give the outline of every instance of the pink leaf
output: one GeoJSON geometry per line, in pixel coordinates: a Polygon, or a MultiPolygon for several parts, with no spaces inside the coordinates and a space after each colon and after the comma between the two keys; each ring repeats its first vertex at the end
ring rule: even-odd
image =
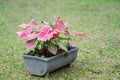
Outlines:
{"type": "Polygon", "coordinates": [[[24,31],[29,34],[33,32],[34,30],[34,28],[32,27],[30,27],[25,30],[24,31]]]}
{"type": "Polygon", "coordinates": [[[48,48],[48,49],[52,54],[56,54],[57,52],[57,46],[53,45],[50,45],[48,48]]]}
{"type": "Polygon", "coordinates": [[[42,26],[39,28],[40,32],[38,34],[38,40],[44,41],[49,40],[53,37],[53,32],[51,32],[52,30],[53,29],[49,26],[43,25],[45,26],[42,26]]]}
{"type": "Polygon", "coordinates": [[[64,26],[67,27],[68,26],[68,22],[64,22],[64,26]]]}
{"type": "Polygon", "coordinates": [[[36,42],[32,41],[27,41],[25,44],[25,48],[28,50],[36,47],[36,42]]]}
{"type": "Polygon", "coordinates": [[[36,26],[36,24],[34,20],[33,20],[28,24],[31,28],[32,27],[36,26]]]}
{"type": "Polygon", "coordinates": [[[60,19],[60,16],[55,16],[54,18],[57,20],[58,19],[60,19]]]}
{"type": "Polygon", "coordinates": [[[31,40],[37,37],[37,33],[34,32],[28,35],[28,40],[31,40]]]}
{"type": "Polygon", "coordinates": [[[23,31],[17,32],[18,35],[20,40],[26,40],[27,38],[27,33],[23,31]]]}
{"type": "Polygon", "coordinates": [[[71,41],[69,42],[70,46],[75,47],[78,45],[73,41],[71,41]]]}
{"type": "Polygon", "coordinates": [[[64,23],[63,22],[60,18],[60,16],[55,16],[56,21],[57,19],[57,24],[55,28],[58,29],[64,29],[65,27],[64,23]]]}
{"type": "Polygon", "coordinates": [[[65,36],[70,37],[70,35],[68,31],[65,31],[64,34],[65,36]]]}
{"type": "Polygon", "coordinates": [[[42,32],[46,32],[47,33],[53,29],[49,26],[47,25],[42,25],[38,27],[38,31],[39,30],[42,32]]]}
{"type": "Polygon", "coordinates": [[[27,29],[16,33],[18,34],[20,40],[29,40],[29,35],[35,30],[31,27],[27,29]]]}
{"type": "Polygon", "coordinates": [[[78,36],[84,38],[91,38],[91,36],[89,36],[82,32],[75,32],[75,36],[78,36]]]}
{"type": "Polygon", "coordinates": [[[24,23],[18,26],[22,28],[27,28],[28,26],[29,25],[24,23]]]}

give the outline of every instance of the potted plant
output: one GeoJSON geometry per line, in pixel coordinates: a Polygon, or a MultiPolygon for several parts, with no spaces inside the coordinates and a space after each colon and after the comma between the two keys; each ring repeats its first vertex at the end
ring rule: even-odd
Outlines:
{"type": "Polygon", "coordinates": [[[17,33],[19,37],[20,40],[25,40],[25,48],[30,51],[28,53],[23,53],[24,62],[27,69],[32,75],[44,76],[48,76],[49,74],[49,72],[53,71],[66,65],[70,66],[71,63],[76,59],[77,55],[78,48],[77,48],[75,43],[72,40],[72,36],[76,35],[75,36],[88,38],[90,36],[88,36],[83,33],[78,32],[74,32],[73,34],[69,32],[67,26],[67,22],[63,22],[60,18],[61,17],[57,16],[55,17],[56,21],[57,22],[52,24],[44,21],[41,22],[41,25],[36,24],[34,20],[27,24],[24,23],[19,26],[20,27],[23,29],[22,31],[18,32],[17,33]]]}

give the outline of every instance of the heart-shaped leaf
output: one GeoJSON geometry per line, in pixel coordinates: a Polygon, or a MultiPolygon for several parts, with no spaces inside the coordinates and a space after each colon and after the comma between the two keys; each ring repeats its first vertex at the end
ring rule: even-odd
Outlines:
{"type": "Polygon", "coordinates": [[[63,43],[60,43],[58,44],[60,48],[67,52],[68,52],[67,46],[63,43]]]}
{"type": "Polygon", "coordinates": [[[56,54],[57,52],[57,46],[53,44],[50,44],[48,47],[48,51],[52,53],[52,54],[56,54]]]}

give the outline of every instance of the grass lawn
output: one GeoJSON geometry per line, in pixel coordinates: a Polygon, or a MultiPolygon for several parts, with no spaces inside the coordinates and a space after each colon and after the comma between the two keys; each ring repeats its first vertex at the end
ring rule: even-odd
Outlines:
{"type": "Polygon", "coordinates": [[[59,15],[60,15],[63,20],[69,22],[69,29],[71,30],[80,31],[84,32],[93,36],[93,38],[91,39],[81,39],[83,40],[77,39],[77,40],[80,45],[79,46],[78,56],[74,63],[73,64],[71,69],[67,68],[62,69],[54,72],[50,74],[49,78],[47,78],[44,80],[120,80],[120,0],[30,0],[0,0],[0,80],[43,80],[45,79],[43,78],[35,76],[31,76],[27,71],[24,65],[22,55],[25,51],[23,48],[24,47],[23,42],[19,41],[16,32],[20,30],[18,27],[18,25],[24,22],[28,22],[32,19],[37,20],[37,22],[39,22],[43,19],[47,21],[54,21],[52,16],[59,15]]]}

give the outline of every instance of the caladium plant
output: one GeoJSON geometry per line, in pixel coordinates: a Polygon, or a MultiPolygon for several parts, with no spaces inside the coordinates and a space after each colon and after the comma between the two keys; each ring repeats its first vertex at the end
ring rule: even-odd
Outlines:
{"type": "Polygon", "coordinates": [[[74,41],[72,41],[72,36],[77,36],[83,38],[90,38],[90,36],[88,36],[85,34],[81,32],[74,32],[72,33],[68,31],[68,26],[67,28],[68,23],[67,22],[63,22],[58,15],[57,17],[56,15],[55,20],[56,18],[56,23],[53,24],[43,21],[40,23],[42,24],[38,24],[33,20],[30,22],[26,24],[26,23],[21,24],[19,27],[23,29],[22,31],[18,32],[17,33],[19,37],[20,40],[26,40],[25,44],[25,48],[31,52],[27,53],[34,56],[35,55],[42,57],[40,56],[46,57],[50,57],[58,54],[64,51],[64,52],[68,52],[68,48],[71,46],[75,47],[76,45],[74,41]]]}

